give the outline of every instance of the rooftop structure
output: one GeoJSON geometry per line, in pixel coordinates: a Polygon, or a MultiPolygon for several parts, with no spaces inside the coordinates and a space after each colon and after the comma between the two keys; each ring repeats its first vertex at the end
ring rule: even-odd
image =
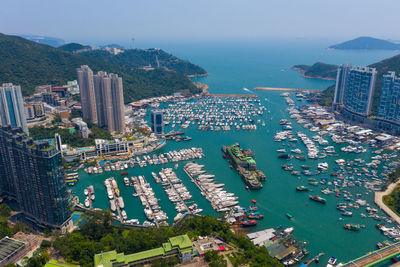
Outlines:
{"type": "Polygon", "coordinates": [[[186,262],[191,260],[193,253],[193,246],[191,241],[187,235],[183,235],[170,238],[167,243],[163,243],[162,247],[127,255],[123,253],[117,253],[115,250],[94,255],[94,265],[97,266],[107,267],[118,266],[131,266],[137,264],[142,264],[149,263],[153,260],[168,256],[178,256],[181,262],[186,262]]]}
{"type": "Polygon", "coordinates": [[[21,253],[24,249],[26,245],[25,243],[8,237],[6,236],[0,240],[0,266],[4,266],[13,263],[19,259],[21,255],[21,253]]]}

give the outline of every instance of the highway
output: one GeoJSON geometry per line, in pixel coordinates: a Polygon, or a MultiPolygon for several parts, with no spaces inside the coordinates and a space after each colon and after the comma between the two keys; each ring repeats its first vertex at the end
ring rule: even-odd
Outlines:
{"type": "Polygon", "coordinates": [[[393,244],[384,248],[375,251],[365,255],[357,259],[353,260],[349,262],[342,266],[350,267],[353,267],[358,266],[356,267],[372,266],[397,255],[400,254],[400,242],[393,244]]]}

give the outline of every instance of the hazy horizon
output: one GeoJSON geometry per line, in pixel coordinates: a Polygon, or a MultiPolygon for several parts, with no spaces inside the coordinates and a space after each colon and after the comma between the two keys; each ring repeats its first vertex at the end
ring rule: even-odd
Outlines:
{"type": "Polygon", "coordinates": [[[248,2],[237,0],[202,1],[201,3],[181,0],[148,1],[128,0],[121,0],[113,2],[98,0],[72,0],[63,2],[50,0],[33,1],[29,0],[3,0],[0,12],[0,32],[7,34],[48,36],[61,38],[68,42],[72,41],[85,43],[108,41],[119,42],[133,38],[137,40],[202,40],[257,40],[290,38],[343,41],[363,36],[394,40],[400,40],[400,34],[397,29],[400,19],[397,15],[400,5],[400,1],[390,0],[377,1],[369,0],[340,0],[328,2],[317,0],[307,0],[301,1],[285,0],[277,1],[255,0],[248,2]]]}

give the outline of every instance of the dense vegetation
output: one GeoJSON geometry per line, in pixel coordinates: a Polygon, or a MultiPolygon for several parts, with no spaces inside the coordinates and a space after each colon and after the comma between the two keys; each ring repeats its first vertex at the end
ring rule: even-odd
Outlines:
{"type": "Polygon", "coordinates": [[[165,68],[176,72],[185,75],[192,75],[197,74],[199,75],[206,74],[206,71],[202,68],[187,61],[183,61],[168,53],[160,49],[128,49],[121,53],[114,55],[104,50],[96,50],[82,53],[80,54],[89,57],[94,58],[114,64],[118,65],[132,68],[136,68],[150,65],[155,68],[157,68],[159,63],[160,68],[165,68]]]}
{"type": "Polygon", "coordinates": [[[358,38],[338,44],[330,46],[329,48],[335,49],[346,50],[400,50],[400,44],[396,44],[389,41],[384,40],[370,37],[358,37],[358,38]]]}
{"type": "Polygon", "coordinates": [[[169,95],[179,90],[188,89],[192,92],[200,92],[188,78],[181,74],[176,72],[159,69],[152,71],[141,70],[110,63],[102,60],[69,53],[58,49],[43,45],[15,36],[0,34],[0,82],[10,82],[21,85],[22,89],[24,95],[29,95],[33,93],[36,86],[45,84],[58,85],[63,85],[69,80],[74,80],[77,78],[76,69],[82,65],[89,65],[94,72],[102,70],[118,74],[123,78],[124,88],[124,99],[126,103],[143,98],[164,95],[169,95]]]}
{"type": "Polygon", "coordinates": [[[85,49],[91,49],[91,47],[90,46],[86,46],[78,43],[70,43],[61,46],[57,48],[67,52],[74,52],[85,49]]]}
{"type": "Polygon", "coordinates": [[[328,79],[332,80],[336,79],[336,75],[338,66],[336,65],[328,64],[320,62],[318,62],[312,65],[296,65],[292,67],[292,68],[301,72],[302,72],[304,77],[311,78],[328,79]]]}
{"type": "MultiPolygon", "coordinates": [[[[234,264],[239,267],[239,264],[248,264],[251,266],[282,266],[279,262],[271,258],[265,248],[259,248],[254,246],[245,236],[234,234],[230,229],[230,225],[222,222],[210,216],[206,216],[189,218],[177,226],[171,227],[153,228],[137,230],[138,229],[128,229],[111,225],[111,215],[109,211],[97,211],[93,212],[87,212],[85,222],[78,230],[65,236],[56,237],[53,246],[68,262],[78,264],[85,266],[92,266],[93,262],[93,256],[102,251],[116,250],[128,254],[158,247],[170,237],[182,234],[187,234],[192,238],[199,236],[209,235],[213,233],[225,240],[235,244],[241,249],[239,261],[234,264]]],[[[219,259],[211,256],[209,261],[219,261],[219,259]]]]}
{"type": "Polygon", "coordinates": [[[53,138],[56,133],[60,135],[63,143],[68,144],[73,147],[77,147],[92,146],[95,144],[94,141],[96,139],[103,139],[110,140],[113,138],[108,131],[94,124],[87,122],[89,128],[91,132],[86,140],[83,138],[77,129],[74,133],[70,133],[69,129],[65,129],[59,128],[55,126],[48,128],[41,126],[37,126],[30,128],[29,132],[31,137],[36,140],[36,139],[40,139],[53,138]]]}

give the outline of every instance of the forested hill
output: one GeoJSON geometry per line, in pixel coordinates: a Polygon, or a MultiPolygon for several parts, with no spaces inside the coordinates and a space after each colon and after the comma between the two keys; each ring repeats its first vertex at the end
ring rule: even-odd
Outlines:
{"type": "Polygon", "coordinates": [[[116,55],[110,53],[104,50],[95,50],[87,52],[81,53],[81,55],[106,61],[115,64],[132,68],[137,68],[146,66],[150,66],[154,68],[159,68],[174,71],[184,75],[203,75],[207,74],[204,69],[187,61],[182,60],[160,49],[127,49],[122,52],[116,55]]]}
{"type": "Polygon", "coordinates": [[[310,78],[324,79],[328,80],[332,80],[336,79],[336,75],[338,66],[336,65],[328,64],[320,62],[318,62],[312,65],[296,65],[291,68],[298,71],[302,72],[303,73],[303,77],[310,78]]]}
{"type": "Polygon", "coordinates": [[[358,38],[338,44],[330,46],[329,48],[333,49],[346,50],[400,50],[400,44],[393,43],[389,41],[384,40],[370,37],[358,37],[358,38]]]}
{"type": "Polygon", "coordinates": [[[161,69],[150,71],[141,70],[92,57],[66,52],[59,49],[33,42],[20,37],[0,34],[0,83],[10,82],[21,85],[24,95],[29,95],[33,93],[36,86],[45,84],[60,85],[64,84],[69,80],[73,80],[77,79],[76,68],[82,65],[89,65],[95,73],[100,70],[116,73],[123,78],[124,86],[124,94],[126,103],[143,98],[171,94],[179,90],[188,89],[192,92],[197,92],[199,91],[188,78],[181,74],[173,71],[168,71],[161,69]]]}

